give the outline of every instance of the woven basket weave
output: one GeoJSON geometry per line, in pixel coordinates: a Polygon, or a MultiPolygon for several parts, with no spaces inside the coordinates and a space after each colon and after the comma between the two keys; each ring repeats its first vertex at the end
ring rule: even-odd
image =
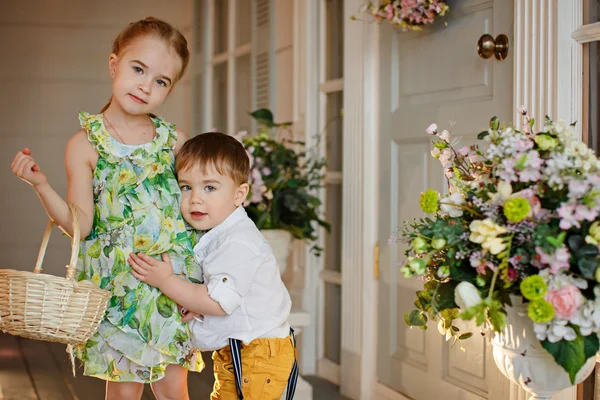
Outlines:
{"type": "Polygon", "coordinates": [[[50,220],[45,231],[36,264],[33,272],[4,269],[0,269],[0,330],[10,334],[38,340],[71,344],[84,343],[94,334],[103,318],[111,293],[99,288],[91,283],[74,281],[80,241],[80,231],[76,205],[68,205],[73,216],[74,234],[72,239],[70,263],[66,267],[66,278],[41,273],[42,265],[50,235],[54,224],[50,220]]]}

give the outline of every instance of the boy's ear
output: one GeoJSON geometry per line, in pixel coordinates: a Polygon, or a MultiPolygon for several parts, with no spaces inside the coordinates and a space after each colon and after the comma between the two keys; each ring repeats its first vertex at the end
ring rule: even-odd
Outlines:
{"type": "Polygon", "coordinates": [[[249,185],[246,183],[242,183],[237,189],[235,195],[235,203],[236,207],[238,207],[243,204],[247,197],[249,192],[249,185]]]}

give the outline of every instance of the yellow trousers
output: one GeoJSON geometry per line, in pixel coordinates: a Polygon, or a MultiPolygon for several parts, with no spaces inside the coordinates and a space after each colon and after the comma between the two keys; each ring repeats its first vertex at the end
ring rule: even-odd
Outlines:
{"type": "MultiPolygon", "coordinates": [[[[278,400],[284,391],[288,382],[295,358],[295,350],[291,336],[284,339],[276,338],[255,339],[247,346],[243,344],[241,350],[242,372],[242,389],[245,400],[278,400]]],[[[228,346],[213,353],[215,383],[211,396],[211,400],[237,400],[238,398],[235,382],[234,369],[230,347],[228,346]]]]}

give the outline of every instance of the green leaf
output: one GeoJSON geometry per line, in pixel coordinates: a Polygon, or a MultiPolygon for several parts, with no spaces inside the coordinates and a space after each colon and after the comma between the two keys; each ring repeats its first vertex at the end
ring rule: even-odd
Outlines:
{"type": "Polygon", "coordinates": [[[546,239],[549,243],[557,249],[559,249],[562,245],[563,244],[566,237],[566,232],[562,231],[556,238],[548,236],[546,239]]]}
{"type": "Polygon", "coordinates": [[[460,339],[458,340],[464,340],[468,339],[473,336],[473,334],[472,332],[468,332],[468,333],[461,334],[458,338],[460,339]]]}
{"type": "Polygon", "coordinates": [[[578,251],[580,247],[584,244],[584,237],[581,235],[570,235],[567,240],[567,244],[570,250],[574,253],[578,251]]]}
{"type": "Polygon", "coordinates": [[[419,326],[417,327],[425,326],[427,323],[427,318],[422,312],[417,310],[414,310],[409,313],[404,314],[404,319],[405,323],[409,326],[419,326]]]}
{"type": "Polygon", "coordinates": [[[499,127],[499,118],[495,116],[492,118],[491,119],[489,125],[492,130],[497,131],[499,127]]]}
{"type": "Polygon", "coordinates": [[[119,224],[123,222],[123,218],[118,216],[108,216],[106,220],[112,224],[119,224]]]}
{"type": "Polygon", "coordinates": [[[114,247],[112,244],[103,248],[103,252],[107,258],[110,254],[114,248],[114,247]]]}
{"type": "Polygon", "coordinates": [[[485,313],[486,307],[484,303],[479,303],[481,304],[476,305],[465,310],[460,313],[459,313],[458,317],[464,320],[471,320],[477,317],[479,319],[482,314],[485,322],[485,313]]]}
{"type": "Polygon", "coordinates": [[[251,113],[249,113],[256,121],[269,128],[273,127],[275,126],[274,119],[272,112],[268,109],[259,109],[251,113]]]}
{"type": "Polygon", "coordinates": [[[584,337],[578,334],[575,340],[571,341],[562,340],[553,344],[547,340],[541,342],[542,346],[553,356],[555,360],[569,375],[571,383],[575,384],[575,378],[578,372],[583,366],[589,358],[595,355],[599,348],[598,336],[594,334],[584,337]]]}
{"type": "Polygon", "coordinates": [[[98,239],[94,241],[94,242],[87,251],[87,255],[92,258],[99,258],[102,250],[101,244],[99,239],[98,239]]]}
{"type": "Polygon", "coordinates": [[[595,275],[596,268],[598,268],[598,261],[594,259],[584,258],[586,259],[580,259],[577,264],[580,271],[582,275],[586,278],[590,279],[594,279],[595,275]]]}
{"type": "Polygon", "coordinates": [[[170,318],[173,314],[175,305],[174,301],[169,298],[166,296],[161,294],[159,298],[157,300],[157,308],[160,315],[164,318],[170,318]]]}
{"type": "Polygon", "coordinates": [[[506,314],[502,310],[502,304],[495,299],[490,306],[488,310],[488,317],[492,326],[496,332],[500,332],[502,330],[506,327],[506,314]]]}
{"type": "Polygon", "coordinates": [[[478,134],[477,137],[478,140],[482,140],[489,135],[489,131],[485,130],[487,131],[483,131],[478,134]]]}
{"type": "Polygon", "coordinates": [[[126,262],[125,257],[123,252],[120,248],[116,247],[115,248],[115,254],[113,266],[111,271],[113,276],[117,276],[121,273],[128,271],[130,268],[126,262]]]}

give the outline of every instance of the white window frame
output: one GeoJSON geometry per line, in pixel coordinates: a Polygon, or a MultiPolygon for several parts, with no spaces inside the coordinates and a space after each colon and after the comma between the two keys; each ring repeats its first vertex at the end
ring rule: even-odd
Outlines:
{"type": "MultiPolygon", "coordinates": [[[[194,78],[201,73],[202,85],[202,91],[200,95],[202,99],[201,120],[200,126],[192,125],[194,129],[204,132],[214,128],[213,108],[214,88],[214,70],[223,63],[227,63],[227,120],[225,129],[227,133],[234,133],[238,128],[236,121],[236,62],[239,58],[253,54],[256,38],[256,0],[195,0],[194,5],[196,15],[200,14],[198,9],[202,8],[203,24],[202,37],[196,39],[202,41],[202,54],[197,54],[202,62],[197,63],[194,78]],[[214,54],[215,20],[216,1],[228,1],[228,15],[227,22],[228,38],[227,49],[219,54],[214,54]],[[237,4],[241,1],[251,1],[251,16],[252,38],[250,42],[238,45],[236,43],[236,32],[237,4]]],[[[251,99],[252,110],[256,105],[255,60],[251,57],[251,99]]],[[[273,9],[273,5],[271,0],[271,14],[273,9]]],[[[197,87],[194,82],[193,89],[197,87]]],[[[199,106],[193,103],[195,107],[199,106]]]]}
{"type": "MultiPolygon", "coordinates": [[[[325,284],[333,284],[342,287],[342,267],[339,272],[325,268],[325,260],[322,256],[318,262],[319,277],[318,292],[318,312],[319,318],[318,323],[319,327],[317,353],[317,375],[337,385],[341,383],[341,365],[325,357],[325,342],[326,338],[325,325],[326,314],[325,293],[325,284]]],[[[327,17],[326,0],[319,0],[319,7],[319,77],[319,132],[326,135],[327,123],[327,99],[329,94],[338,93],[343,93],[344,83],[344,78],[327,79],[327,46],[328,42],[327,33],[327,17]]],[[[321,194],[322,205],[326,204],[327,184],[343,184],[342,179],[343,171],[333,171],[327,170],[325,175],[324,184],[325,188],[321,194]]],[[[325,141],[321,141],[322,145],[320,149],[321,156],[326,157],[326,148],[325,141]]],[[[327,233],[324,229],[321,229],[320,235],[322,248],[327,233]]],[[[343,26],[340,35],[344,35],[343,26]]],[[[343,153],[343,148],[337,150],[343,153]]],[[[341,342],[341,330],[340,332],[340,344],[341,342]]],[[[341,308],[338,313],[342,314],[341,308]]]]}

